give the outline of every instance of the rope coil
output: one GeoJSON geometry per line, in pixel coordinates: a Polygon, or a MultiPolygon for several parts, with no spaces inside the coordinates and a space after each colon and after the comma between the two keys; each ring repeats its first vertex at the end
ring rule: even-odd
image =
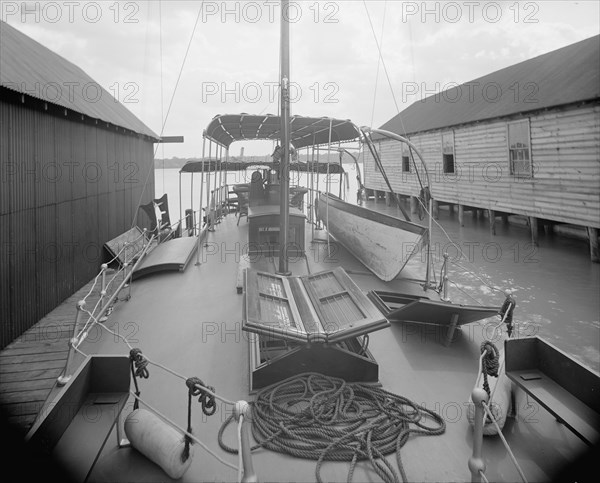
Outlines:
{"type": "Polygon", "coordinates": [[[198,401],[201,404],[203,413],[208,416],[213,415],[216,411],[216,403],[214,394],[215,390],[214,387],[205,385],[203,381],[196,377],[191,377],[185,380],[189,390],[190,398],[193,397],[199,396],[198,401]]]}
{"type": "Polygon", "coordinates": [[[498,377],[499,363],[499,352],[496,346],[491,341],[484,341],[481,345],[481,354],[484,354],[482,358],[482,372],[484,380],[483,383],[483,388],[486,392],[489,398],[491,394],[487,376],[498,377]]]}
{"type": "Polygon", "coordinates": [[[135,399],[133,409],[135,410],[139,409],[139,397],[141,393],[139,389],[137,378],[149,379],[149,372],[147,368],[148,362],[144,356],[139,348],[132,348],[130,351],[130,368],[132,376],[133,381],[135,386],[135,393],[137,397],[135,399]]]}
{"type": "Polygon", "coordinates": [[[139,348],[134,348],[130,350],[130,359],[135,366],[136,367],[135,374],[136,377],[147,379],[149,378],[148,364],[148,360],[144,356],[142,352],[139,348]]]}
{"type": "Polygon", "coordinates": [[[206,386],[202,380],[197,377],[191,377],[186,379],[185,383],[188,388],[188,402],[187,433],[184,437],[185,442],[185,446],[181,456],[181,461],[184,462],[189,458],[190,452],[190,447],[193,443],[192,437],[188,436],[192,434],[192,425],[191,421],[192,415],[192,398],[199,396],[198,400],[201,404],[203,413],[208,416],[214,414],[216,410],[215,396],[206,391],[207,389],[214,393],[214,388],[210,386],[206,386]]]}
{"type": "MultiPolygon", "coordinates": [[[[343,461],[350,462],[347,481],[351,481],[357,461],[369,461],[374,471],[385,481],[407,481],[399,450],[407,443],[410,434],[437,435],[445,433],[445,421],[436,413],[405,398],[378,387],[357,383],[347,383],[342,379],[314,373],[305,373],[288,379],[260,391],[252,405],[253,436],[257,443],[252,449],[261,447],[300,458],[317,460],[316,481],[321,481],[320,469],[324,461],[343,461]],[[396,452],[397,465],[401,475],[384,457],[396,452]]],[[[223,432],[233,419],[233,415],[223,423],[218,435],[219,445],[225,451],[235,454],[237,450],[226,445],[223,440],[223,432]]]]}

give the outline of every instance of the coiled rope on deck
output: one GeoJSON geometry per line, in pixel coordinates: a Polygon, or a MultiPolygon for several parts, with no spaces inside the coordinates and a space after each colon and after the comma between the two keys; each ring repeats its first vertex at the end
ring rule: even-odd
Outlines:
{"type": "MultiPolygon", "coordinates": [[[[445,422],[438,414],[403,397],[387,391],[381,388],[360,383],[347,383],[342,379],[315,373],[305,373],[290,378],[260,391],[252,405],[253,435],[258,444],[252,449],[260,447],[306,459],[317,460],[316,480],[321,482],[320,469],[324,461],[349,461],[348,482],[352,477],[357,461],[368,460],[376,473],[385,481],[400,481],[396,470],[384,456],[394,453],[402,480],[407,481],[399,450],[407,443],[410,434],[439,435],[445,432],[445,422]],[[427,425],[428,419],[434,423],[427,425]]],[[[234,417],[230,417],[222,426],[219,432],[219,444],[223,450],[235,454],[237,450],[226,445],[223,441],[223,433],[234,417]]]]}

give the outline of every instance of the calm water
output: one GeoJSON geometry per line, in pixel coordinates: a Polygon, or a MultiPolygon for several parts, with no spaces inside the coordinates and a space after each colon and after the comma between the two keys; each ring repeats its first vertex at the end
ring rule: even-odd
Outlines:
{"type": "MultiPolygon", "coordinates": [[[[465,227],[459,227],[457,214],[441,208],[439,223],[454,243],[450,242],[441,229],[434,224],[432,235],[432,250],[438,274],[443,253],[448,252],[451,263],[448,275],[455,285],[450,285],[449,294],[452,302],[475,305],[475,300],[485,305],[501,305],[505,297],[489,286],[512,291],[516,299],[515,319],[520,322],[522,335],[539,335],[596,371],[600,373],[600,264],[591,264],[588,242],[540,233],[539,247],[531,246],[529,229],[522,226],[504,225],[497,219],[495,236],[491,235],[487,219],[474,219],[470,212],[464,214],[465,227]]],[[[177,169],[157,169],[155,173],[157,198],[166,192],[169,198],[171,220],[179,219],[179,175],[177,169]]],[[[182,210],[191,207],[190,186],[191,175],[182,175],[182,210]]],[[[356,200],[356,173],[353,167],[347,165],[349,186],[347,200],[352,202],[356,200]]],[[[229,184],[247,182],[252,172],[227,174],[229,184]]],[[[383,202],[376,204],[371,201],[367,207],[399,215],[397,208],[387,208],[383,202]]],[[[198,209],[200,175],[194,175],[194,210],[198,209]]],[[[339,176],[331,176],[331,192],[339,194],[339,176]]],[[[325,189],[325,176],[320,176],[320,190],[325,189]]],[[[301,175],[300,184],[305,183],[306,175],[301,175]]]]}

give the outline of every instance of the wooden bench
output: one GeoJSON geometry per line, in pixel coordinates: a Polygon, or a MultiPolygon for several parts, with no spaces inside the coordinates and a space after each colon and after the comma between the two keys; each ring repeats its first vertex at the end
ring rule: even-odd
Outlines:
{"type": "Polygon", "coordinates": [[[130,383],[129,358],[125,356],[113,356],[96,355],[88,357],[71,379],[50,403],[44,406],[42,412],[25,438],[26,448],[31,454],[31,464],[43,468],[58,464],[75,481],[86,481],[92,471],[95,464],[129,397],[130,383]]]}
{"type": "Polygon", "coordinates": [[[506,375],[515,383],[575,434],[589,445],[597,443],[600,437],[600,377],[596,374],[557,348],[538,337],[511,339],[505,341],[506,375]]]}

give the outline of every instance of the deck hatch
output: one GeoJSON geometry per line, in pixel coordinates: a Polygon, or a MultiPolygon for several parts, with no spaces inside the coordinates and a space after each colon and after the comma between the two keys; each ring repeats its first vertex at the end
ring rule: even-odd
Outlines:
{"type": "Polygon", "coordinates": [[[299,342],[322,341],[336,342],[368,333],[389,326],[388,322],[342,268],[338,268],[302,277],[286,277],[248,269],[245,273],[245,292],[243,326],[244,330],[272,337],[299,342]]]}
{"type": "Polygon", "coordinates": [[[260,294],[260,309],[263,323],[270,325],[275,325],[286,328],[295,327],[288,300],[263,294],[260,294]]]}

